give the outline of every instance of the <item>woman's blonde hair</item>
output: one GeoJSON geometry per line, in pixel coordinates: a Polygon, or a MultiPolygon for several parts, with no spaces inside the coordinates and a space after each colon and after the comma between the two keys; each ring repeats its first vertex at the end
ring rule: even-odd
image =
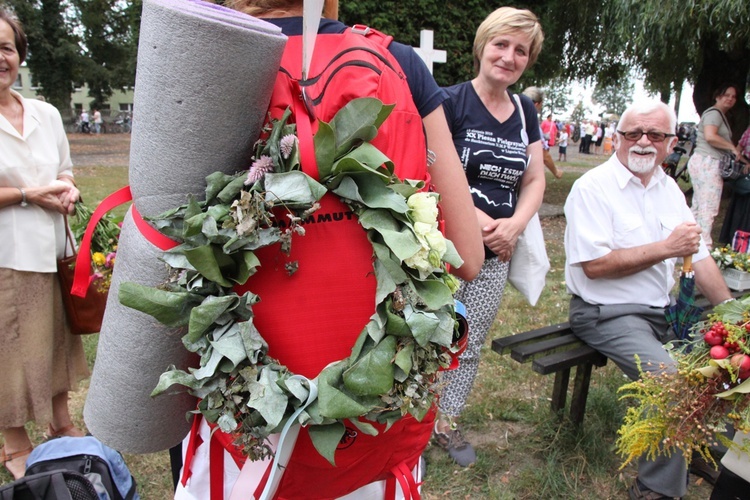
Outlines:
{"type": "MultiPolygon", "coordinates": [[[[294,8],[299,8],[302,4],[304,0],[227,0],[223,3],[228,7],[248,14],[257,17],[262,17],[272,12],[276,13],[281,12],[288,11],[294,8]]],[[[334,19],[338,19],[338,0],[325,0],[323,10],[323,17],[334,19]]]]}
{"type": "Polygon", "coordinates": [[[480,25],[477,30],[473,47],[474,65],[475,71],[479,72],[480,62],[486,44],[493,38],[500,35],[515,33],[520,33],[530,38],[529,59],[528,68],[535,63],[542,48],[544,36],[541,26],[535,14],[528,10],[523,10],[510,7],[501,7],[492,12],[480,25]]]}

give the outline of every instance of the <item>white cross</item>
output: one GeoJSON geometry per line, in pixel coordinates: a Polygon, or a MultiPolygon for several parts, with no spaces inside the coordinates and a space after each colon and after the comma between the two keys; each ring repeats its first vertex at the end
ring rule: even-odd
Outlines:
{"type": "Polygon", "coordinates": [[[434,38],[432,30],[421,30],[420,35],[420,47],[414,47],[414,50],[425,63],[431,74],[433,71],[433,63],[446,63],[447,53],[443,50],[434,50],[433,48],[434,38]]]}

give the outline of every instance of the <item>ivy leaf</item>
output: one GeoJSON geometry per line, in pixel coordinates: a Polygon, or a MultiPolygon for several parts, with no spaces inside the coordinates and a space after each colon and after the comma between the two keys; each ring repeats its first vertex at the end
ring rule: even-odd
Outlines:
{"type": "Polygon", "coordinates": [[[250,394],[247,402],[247,406],[258,411],[266,422],[266,428],[270,430],[275,428],[282,422],[288,403],[288,398],[277,384],[280,377],[280,372],[267,367],[260,371],[259,381],[249,384],[248,391],[250,394]]]}
{"type": "Polygon", "coordinates": [[[184,371],[175,369],[173,365],[170,370],[162,373],[159,378],[157,385],[149,396],[154,397],[164,393],[173,385],[181,385],[193,389],[199,388],[202,384],[202,382],[197,380],[193,375],[184,371]]]}
{"type": "Polygon", "coordinates": [[[310,183],[307,181],[308,175],[299,171],[291,171],[293,172],[275,173],[269,173],[265,175],[264,180],[266,192],[265,201],[276,204],[282,204],[291,208],[300,205],[307,205],[311,204],[319,199],[314,196],[310,183]]]}
{"type": "MultiPolygon", "coordinates": [[[[415,345],[413,342],[408,342],[398,351],[396,355],[394,360],[394,364],[402,371],[404,375],[408,375],[413,367],[413,361],[412,356],[414,351],[415,345]]],[[[405,378],[402,377],[398,382],[404,382],[405,378]]]]}
{"type": "MultiPolygon", "coordinates": [[[[430,342],[433,332],[438,328],[440,321],[434,314],[416,310],[411,306],[406,306],[404,310],[405,321],[412,333],[414,338],[419,345],[424,347],[430,342]]],[[[452,338],[452,330],[449,340],[449,345],[452,338]]]]}
{"type": "Polygon", "coordinates": [[[211,327],[226,311],[236,307],[239,303],[239,296],[235,294],[232,294],[221,297],[209,296],[203,302],[192,309],[190,313],[188,332],[186,336],[188,342],[193,343],[197,342],[204,333],[208,331],[211,327]]]}
{"type": "Polygon", "coordinates": [[[428,308],[435,310],[447,305],[452,305],[454,300],[451,292],[447,285],[442,281],[437,279],[431,279],[420,281],[415,279],[408,284],[419,296],[428,308]]]}
{"type": "Polygon", "coordinates": [[[346,429],[343,423],[337,422],[336,423],[325,425],[316,425],[308,427],[308,432],[315,449],[333,466],[335,466],[335,452],[340,442],[344,435],[346,429]]]}
{"type": "Polygon", "coordinates": [[[231,327],[220,339],[210,342],[213,348],[232,363],[232,371],[241,363],[247,359],[247,354],[244,348],[243,340],[240,334],[238,324],[234,323],[231,327]]]}
{"type": "Polygon", "coordinates": [[[330,123],[334,131],[336,140],[336,157],[338,158],[349,151],[359,143],[372,140],[377,134],[377,127],[387,116],[394,106],[384,106],[382,102],[374,98],[359,98],[351,101],[338,111],[330,123]]]}
{"type": "Polygon", "coordinates": [[[390,250],[398,259],[402,261],[412,256],[422,248],[421,244],[417,239],[413,232],[400,226],[395,220],[388,210],[378,209],[373,210],[366,210],[360,217],[359,221],[362,226],[367,229],[371,229],[379,233],[390,250]]]}
{"type": "Polygon", "coordinates": [[[376,259],[373,265],[377,284],[375,302],[379,304],[389,295],[396,290],[397,284],[393,279],[387,267],[378,259],[376,259]]]}
{"type": "Polygon", "coordinates": [[[445,240],[446,246],[446,251],[442,258],[442,260],[454,267],[460,267],[464,262],[457,251],[452,241],[446,238],[445,240]]]}
{"type": "Polygon", "coordinates": [[[206,177],[207,186],[205,191],[206,193],[206,202],[208,203],[213,202],[220,192],[226,188],[232,181],[236,180],[236,176],[226,174],[220,171],[216,171],[206,177]]]}
{"type": "Polygon", "coordinates": [[[217,195],[217,200],[222,204],[226,206],[231,205],[232,201],[238,197],[241,190],[245,187],[244,183],[246,179],[246,175],[244,172],[240,174],[224,187],[217,195]]]}
{"type": "Polygon", "coordinates": [[[338,187],[332,191],[341,197],[356,201],[361,203],[372,209],[383,208],[399,213],[405,213],[409,210],[405,199],[390,189],[383,183],[373,182],[371,175],[363,175],[353,174],[343,178],[338,187]]]}
{"type": "Polygon", "coordinates": [[[222,252],[213,245],[204,245],[199,247],[186,249],[184,253],[187,259],[196,270],[206,278],[218,284],[223,287],[229,288],[233,285],[229,280],[224,277],[223,270],[234,267],[234,262],[232,258],[222,252]]]}
{"type": "Polygon", "coordinates": [[[318,121],[318,130],[313,139],[317,166],[320,179],[326,179],[331,175],[335,157],[336,148],[334,132],[330,125],[324,122],[318,121]]]}
{"type": "Polygon", "coordinates": [[[347,390],[358,396],[376,396],[389,392],[393,385],[394,377],[394,368],[392,362],[395,355],[396,345],[396,339],[391,336],[387,336],[362,357],[351,367],[343,372],[344,385],[347,390]]]}
{"type": "Polygon", "coordinates": [[[353,395],[349,395],[338,389],[345,366],[344,362],[338,362],[327,367],[318,375],[318,405],[320,413],[324,418],[337,419],[355,418],[361,415],[365,415],[378,404],[380,398],[359,398],[353,395]]]}
{"type": "Polygon", "coordinates": [[[186,292],[178,292],[166,291],[130,282],[125,282],[120,285],[118,298],[123,305],[145,313],[153,317],[163,324],[170,327],[180,327],[188,324],[190,309],[202,302],[203,298],[198,295],[186,292]]]}

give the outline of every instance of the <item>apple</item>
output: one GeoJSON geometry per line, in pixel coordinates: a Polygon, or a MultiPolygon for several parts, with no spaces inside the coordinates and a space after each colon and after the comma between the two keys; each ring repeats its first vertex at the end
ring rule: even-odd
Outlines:
{"type": "Polygon", "coordinates": [[[716,330],[710,330],[705,334],[704,339],[706,343],[712,346],[718,345],[723,343],[724,341],[723,337],[716,330]]]}
{"type": "Polygon", "coordinates": [[[710,348],[709,354],[711,358],[717,360],[724,359],[728,357],[729,353],[728,349],[722,345],[716,345],[710,348]]]}
{"type": "Polygon", "coordinates": [[[732,356],[730,362],[734,367],[739,369],[740,373],[745,372],[750,372],[750,356],[743,354],[739,353],[732,356]]]}

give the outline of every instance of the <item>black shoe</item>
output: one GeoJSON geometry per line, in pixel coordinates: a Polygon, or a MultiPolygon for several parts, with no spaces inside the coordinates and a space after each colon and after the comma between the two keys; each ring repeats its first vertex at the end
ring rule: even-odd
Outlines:
{"type": "Polygon", "coordinates": [[[720,471],[718,470],[712,465],[702,456],[698,453],[693,453],[689,468],[689,472],[704,479],[711,485],[715,485],[719,475],[720,471]]]}
{"type": "Polygon", "coordinates": [[[651,490],[646,487],[636,478],[636,479],[629,489],[628,492],[631,500],[670,500],[674,498],[660,494],[651,490]]]}

